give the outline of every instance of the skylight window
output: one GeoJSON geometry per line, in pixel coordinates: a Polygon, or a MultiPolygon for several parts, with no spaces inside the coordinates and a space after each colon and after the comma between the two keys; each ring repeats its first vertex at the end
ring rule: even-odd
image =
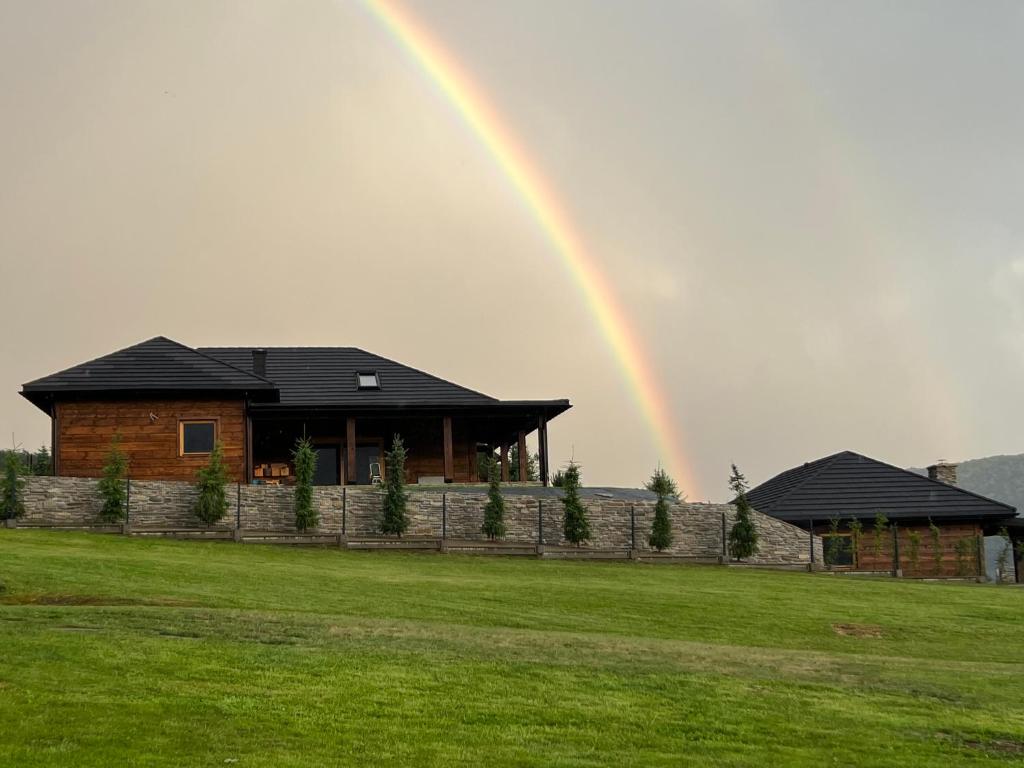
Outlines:
{"type": "Polygon", "coordinates": [[[379,377],[376,371],[370,372],[361,372],[357,373],[357,388],[360,390],[369,390],[380,389],[379,377]]]}

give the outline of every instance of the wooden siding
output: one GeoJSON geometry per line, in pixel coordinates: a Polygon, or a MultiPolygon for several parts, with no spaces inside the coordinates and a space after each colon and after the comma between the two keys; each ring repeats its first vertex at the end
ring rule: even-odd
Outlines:
{"type": "Polygon", "coordinates": [[[195,481],[195,472],[209,461],[207,455],[179,456],[179,421],[191,419],[217,419],[217,439],[222,445],[228,475],[232,481],[242,481],[245,473],[245,406],[241,400],[133,400],[128,401],[91,401],[58,403],[57,408],[57,467],[61,476],[96,477],[101,475],[105,458],[115,434],[120,434],[122,448],[129,458],[131,477],[135,479],[195,481]]]}
{"type": "MultiPolygon", "coordinates": [[[[899,563],[905,577],[916,578],[940,578],[973,577],[979,574],[977,537],[982,534],[978,525],[971,523],[945,524],[938,521],[940,562],[936,563],[934,542],[928,525],[902,525],[898,526],[899,563]],[[918,561],[916,568],[911,558],[911,530],[920,536],[918,561]],[[958,565],[957,544],[961,540],[965,541],[963,563],[958,565]]],[[[875,551],[875,535],[869,521],[864,521],[864,527],[859,544],[855,569],[862,571],[892,571],[894,546],[892,529],[888,530],[881,539],[878,556],[875,551]]],[[[827,535],[828,531],[824,526],[817,526],[815,532],[819,535],[827,535]]],[[[845,533],[847,529],[844,523],[840,531],[845,533]]]]}

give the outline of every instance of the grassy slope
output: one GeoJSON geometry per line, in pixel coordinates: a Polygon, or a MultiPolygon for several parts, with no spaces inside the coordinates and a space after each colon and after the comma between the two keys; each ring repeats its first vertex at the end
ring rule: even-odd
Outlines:
{"type": "Polygon", "coordinates": [[[1024,591],[1013,588],[865,580],[760,571],[292,549],[213,543],[153,541],[94,535],[0,530],[0,687],[0,765],[209,765],[292,766],[347,764],[756,765],[1002,765],[1024,758],[1023,644],[1024,591]],[[879,625],[882,638],[838,636],[831,626],[836,622],[879,625]]]}

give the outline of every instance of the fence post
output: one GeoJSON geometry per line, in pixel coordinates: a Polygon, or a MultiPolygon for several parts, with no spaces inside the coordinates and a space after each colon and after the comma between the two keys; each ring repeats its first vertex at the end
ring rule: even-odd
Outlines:
{"type": "Polygon", "coordinates": [[[809,536],[810,558],[810,564],[812,571],[816,561],[814,545],[814,522],[813,518],[809,522],[809,536]]]}
{"type": "Polygon", "coordinates": [[[233,534],[233,540],[237,542],[241,542],[241,482],[236,482],[236,525],[233,534]]]}
{"type": "Polygon", "coordinates": [[[543,499],[538,498],[538,527],[537,550],[538,554],[543,553],[543,546],[544,542],[543,531],[543,499]]]}
{"type": "Polygon", "coordinates": [[[892,527],[893,535],[893,570],[892,575],[896,578],[902,577],[902,571],[900,559],[900,554],[898,532],[898,523],[894,522],[892,527]]]}
{"type": "Polygon", "coordinates": [[[724,563],[728,561],[728,550],[726,532],[726,514],[724,511],[721,516],[722,551],[722,562],[724,563]]]}
{"type": "Polygon", "coordinates": [[[122,528],[122,534],[127,534],[130,530],[130,500],[131,486],[130,477],[126,477],[126,491],[125,512],[125,516],[122,528]]]}

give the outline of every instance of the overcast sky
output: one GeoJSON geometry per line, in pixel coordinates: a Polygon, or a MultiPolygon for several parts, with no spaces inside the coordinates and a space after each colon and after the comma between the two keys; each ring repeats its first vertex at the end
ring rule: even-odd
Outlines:
{"type": "MultiPolygon", "coordinates": [[[[733,460],[755,483],[793,465],[847,448],[904,466],[1024,450],[1024,4],[1018,2],[660,2],[420,0],[403,4],[470,73],[547,179],[648,344],[692,466],[691,498],[722,499],[733,460]]],[[[522,201],[450,105],[360,2],[187,2],[0,0],[0,429],[32,448],[49,440],[49,420],[16,394],[21,383],[158,334],[192,345],[349,345],[362,347],[503,398],[570,397],[575,407],[550,425],[553,465],[576,456],[587,484],[638,485],[659,461],[658,449],[582,297],[522,201]]]]}

